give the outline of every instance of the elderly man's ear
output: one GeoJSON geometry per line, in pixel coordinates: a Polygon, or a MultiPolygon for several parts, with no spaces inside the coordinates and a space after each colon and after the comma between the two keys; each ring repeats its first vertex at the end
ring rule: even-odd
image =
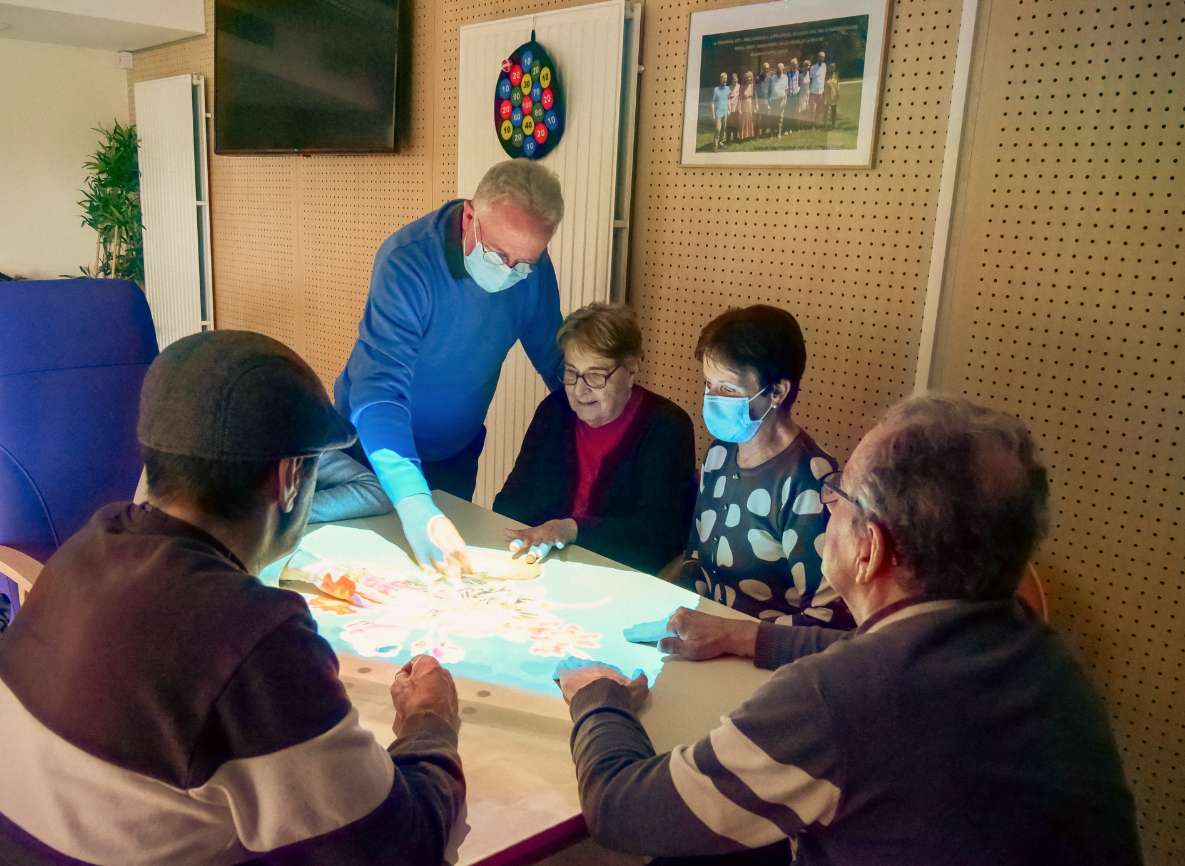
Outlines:
{"type": "Polygon", "coordinates": [[[875,580],[887,577],[897,563],[892,551],[891,540],[882,526],[871,521],[867,521],[859,534],[856,552],[858,561],[856,569],[856,584],[869,585],[875,580]]]}
{"type": "Polygon", "coordinates": [[[313,456],[283,458],[279,462],[274,478],[276,486],[275,491],[276,498],[282,513],[290,513],[294,510],[299,492],[306,480],[309,472],[313,472],[318,456],[313,456]]]}

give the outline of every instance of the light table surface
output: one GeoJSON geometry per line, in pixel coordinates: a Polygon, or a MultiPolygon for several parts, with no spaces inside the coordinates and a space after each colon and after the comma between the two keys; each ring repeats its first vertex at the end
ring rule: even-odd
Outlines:
{"type": "MultiPolygon", "coordinates": [[[[484,675],[480,664],[447,664],[455,676],[462,722],[458,743],[468,787],[466,811],[455,832],[448,860],[463,866],[514,863],[575,842],[585,835],[569,743],[571,724],[566,702],[544,668],[553,668],[559,658],[543,656],[532,670],[539,681],[531,688],[518,687],[504,676],[484,675]]],[[[579,604],[558,605],[564,618],[589,630],[601,628],[600,646],[582,650],[596,659],[613,663],[625,658],[651,672],[651,692],[639,715],[658,753],[698,740],[719,724],[720,717],[740,705],[771,676],[748,661],[732,657],[697,663],[665,656],[652,647],[625,643],[620,629],[666,615],[681,605],[734,619],[746,616],[571,544],[544,561],[543,577],[521,583],[545,585],[554,597],[579,591],[599,598],[584,611],[579,604]],[[595,612],[596,626],[586,625],[595,612]]],[[[341,666],[341,676],[366,728],[384,745],[391,741],[394,713],[388,690],[395,673],[411,654],[410,648],[391,658],[369,656],[331,639],[341,666]]],[[[433,499],[472,547],[505,550],[502,529],[520,524],[446,493],[436,492],[433,499]]],[[[316,547],[317,532],[327,526],[369,531],[403,550],[389,553],[409,564],[410,551],[395,515],[311,526],[301,547],[316,547]]],[[[522,648],[491,638],[481,644],[489,651],[523,652],[522,648]]],[[[313,608],[323,632],[328,615],[313,608]]]]}

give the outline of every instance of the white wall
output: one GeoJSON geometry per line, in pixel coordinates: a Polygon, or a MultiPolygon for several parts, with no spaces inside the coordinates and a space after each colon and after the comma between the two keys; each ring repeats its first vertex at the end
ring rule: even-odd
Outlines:
{"type": "Polygon", "coordinates": [[[113,119],[129,122],[126,71],[119,68],[116,53],[0,38],[0,272],[34,278],[52,278],[64,274],[77,274],[80,265],[94,263],[96,232],[82,226],[79,202],[86,175],[83,163],[97,148],[100,135],[92,130],[101,124],[110,129],[113,119]]]}
{"type": "Polygon", "coordinates": [[[200,34],[205,30],[204,0],[7,0],[6,5],[51,11],[193,31],[200,34]]]}

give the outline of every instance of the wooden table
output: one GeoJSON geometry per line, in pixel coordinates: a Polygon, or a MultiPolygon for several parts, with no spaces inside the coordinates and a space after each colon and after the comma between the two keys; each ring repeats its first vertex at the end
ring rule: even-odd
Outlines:
{"type": "MultiPolygon", "coordinates": [[[[586,835],[569,748],[571,721],[559,688],[528,691],[457,675],[462,723],[458,744],[468,784],[467,809],[454,834],[448,860],[461,866],[506,864],[531,859],[578,841],[586,835]]],[[[726,658],[697,663],[660,655],[656,649],[640,648],[654,654],[651,694],[639,715],[658,752],[697,740],[719,724],[720,716],[737,707],[771,676],[769,672],[755,669],[749,660],[726,658]]],[[[658,604],[668,613],[680,604],[730,618],[747,618],[742,614],[637,572],[574,545],[548,557],[554,575],[588,574],[589,580],[637,587],[636,597],[649,597],[651,610],[658,604]]],[[[404,659],[369,658],[346,651],[336,644],[343,680],[366,728],[383,744],[391,742],[394,713],[387,688],[404,659]]],[[[454,522],[469,546],[505,550],[502,528],[519,524],[445,493],[435,492],[435,503],[454,522]]],[[[331,524],[344,527],[370,530],[411,555],[396,515],[331,524]]],[[[622,628],[657,616],[639,616],[632,598],[615,597],[597,614],[603,618],[610,610],[622,628]]],[[[607,654],[621,629],[616,635],[605,634],[607,654]]],[[[593,658],[608,657],[590,649],[593,658]]],[[[568,618],[579,621],[579,614],[567,613],[568,618]]]]}

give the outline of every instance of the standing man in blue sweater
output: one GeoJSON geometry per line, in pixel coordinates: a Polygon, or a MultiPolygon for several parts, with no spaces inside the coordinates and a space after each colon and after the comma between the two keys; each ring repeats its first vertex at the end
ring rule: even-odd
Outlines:
{"type": "Polygon", "coordinates": [[[430,489],[440,489],[471,500],[485,437],[484,421],[507,353],[518,340],[551,391],[559,387],[562,361],[554,339],[561,320],[557,280],[546,249],[564,212],[561,188],[555,174],[536,162],[518,159],[496,164],[483,177],[472,200],[455,200],[403,227],[384,242],[376,255],[367,302],[353,351],[335,386],[335,406],[357,426],[361,447],[397,511],[418,563],[454,573],[469,571],[462,536],[432,502],[430,489]]]}

